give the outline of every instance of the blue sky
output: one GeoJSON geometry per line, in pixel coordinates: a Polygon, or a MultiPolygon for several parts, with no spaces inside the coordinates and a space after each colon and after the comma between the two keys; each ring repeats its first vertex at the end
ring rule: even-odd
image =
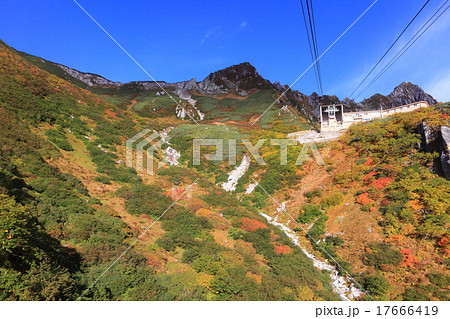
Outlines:
{"type": "MultiPolygon", "coordinates": [[[[290,85],[311,63],[299,1],[234,0],[184,1],[158,1],[78,0],[81,5],[132,54],[155,79],[173,82],[194,78],[201,80],[213,71],[245,61],[252,63],[264,78],[290,85]]],[[[72,0],[3,0],[0,15],[0,38],[17,49],[87,72],[96,73],[115,81],[149,80],[147,76],[86,15],[72,0]]],[[[424,0],[380,0],[321,60],[324,94],[336,94],[341,99],[349,95],[423,4],[424,0]]],[[[416,83],[441,101],[450,101],[450,9],[425,34],[361,99],[377,92],[388,94],[395,86],[404,81],[416,83]]],[[[374,0],[323,0],[314,2],[319,52],[323,52],[374,0]]],[[[432,0],[396,48],[400,48],[431,14],[445,1],[432,0]]],[[[312,68],[293,88],[307,94],[318,91],[312,68]]]]}

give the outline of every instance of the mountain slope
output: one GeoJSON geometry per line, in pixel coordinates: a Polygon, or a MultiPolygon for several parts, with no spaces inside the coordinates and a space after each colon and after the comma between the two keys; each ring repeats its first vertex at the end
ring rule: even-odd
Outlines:
{"type": "MultiPolygon", "coordinates": [[[[189,164],[190,139],[205,133],[211,136],[255,139],[260,133],[275,137],[284,135],[273,131],[263,131],[256,127],[251,131],[225,125],[192,125],[171,115],[158,114],[158,118],[142,117],[127,105],[111,103],[97,95],[30,64],[6,45],[0,43],[0,205],[2,246],[0,252],[0,299],[5,300],[75,300],[99,277],[107,267],[139,237],[139,241],[83,296],[84,300],[334,300],[339,297],[333,292],[329,275],[316,269],[310,259],[279,230],[262,218],[250,198],[242,202],[232,193],[225,192],[218,184],[225,179],[231,167],[227,163],[205,163],[198,168],[189,164]],[[180,165],[158,170],[155,176],[139,174],[133,169],[125,166],[125,141],[144,128],[161,131],[173,127],[172,146],[181,151],[180,165]],[[192,185],[192,189],[158,221],[156,220],[174,200],[192,185]]],[[[269,185],[283,176],[291,176],[291,182],[296,180],[293,166],[280,173],[273,166],[271,175],[263,182],[269,185]]],[[[240,180],[237,190],[241,192],[249,173],[240,180]]],[[[275,160],[280,155],[271,147],[267,150],[275,160]]],[[[284,185],[278,181],[276,187],[284,185]]]]}
{"type": "MultiPolygon", "coordinates": [[[[286,133],[312,127],[314,104],[338,101],[337,97],[312,95],[291,91],[254,126],[249,124],[279,96],[285,87],[264,80],[250,64],[245,63],[210,74],[205,82],[192,80],[175,84],[159,83],[179,98],[174,102],[154,83],[101,84],[102,79],[72,71],[57,75],[61,67],[18,53],[0,42],[0,234],[2,244],[0,252],[0,300],[72,300],[78,298],[122,252],[133,246],[81,299],[88,300],[309,300],[370,299],[367,294],[350,294],[356,288],[346,273],[350,273],[375,300],[448,300],[448,189],[448,181],[433,172],[436,162],[449,159],[441,143],[442,127],[449,124],[448,103],[353,126],[340,141],[318,146],[326,165],[309,161],[297,166],[296,161],[302,152],[301,145],[289,145],[287,165],[280,165],[281,149],[269,141],[286,138],[286,133]],[[148,175],[126,166],[125,141],[146,128],[158,133],[164,145],[155,155],[155,163],[171,156],[173,165],[155,169],[155,175],[148,175]],[[205,138],[222,139],[224,146],[224,161],[202,160],[200,165],[194,165],[193,140],[205,138]],[[266,165],[262,166],[248,156],[242,138],[255,145],[262,140],[259,151],[266,165]],[[180,118],[180,107],[205,113],[199,124],[180,118]],[[307,236],[274,202],[273,198],[284,205],[311,237],[307,236]],[[232,164],[232,141],[236,141],[236,165],[232,164]],[[282,222],[289,232],[273,227],[282,222]],[[332,282],[331,276],[338,276],[340,283],[332,282]],[[421,127],[425,140],[418,134],[417,127],[421,127]],[[176,204],[157,220],[176,199],[176,204]]],[[[403,103],[407,98],[428,98],[413,85],[405,84],[389,97],[376,97],[384,103],[403,103]]]]}

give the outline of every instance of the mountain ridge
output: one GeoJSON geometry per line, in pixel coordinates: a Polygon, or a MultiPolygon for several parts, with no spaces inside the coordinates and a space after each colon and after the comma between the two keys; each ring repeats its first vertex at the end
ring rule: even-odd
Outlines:
{"type": "MultiPolygon", "coordinates": [[[[181,97],[191,94],[218,96],[231,94],[236,96],[245,97],[258,90],[266,89],[275,90],[280,97],[287,88],[286,84],[282,85],[278,82],[272,82],[262,77],[251,63],[245,62],[212,72],[201,81],[197,81],[196,78],[172,83],[164,81],[133,81],[125,83],[112,81],[98,74],[79,71],[64,65],[38,58],[61,69],[66,75],[65,79],[74,82],[82,82],[89,88],[120,88],[131,84],[140,90],[156,90],[160,89],[169,90],[181,97]]],[[[317,119],[319,115],[319,106],[326,104],[343,104],[349,111],[356,111],[391,108],[420,101],[425,101],[431,105],[437,104],[437,100],[427,93],[419,86],[410,82],[402,82],[394,88],[387,96],[377,93],[359,102],[347,97],[341,100],[335,95],[325,95],[321,96],[314,92],[308,95],[292,89],[285,92],[284,97],[280,99],[284,104],[289,104],[306,115],[311,115],[317,119]]],[[[29,54],[18,52],[23,56],[29,54]]]]}

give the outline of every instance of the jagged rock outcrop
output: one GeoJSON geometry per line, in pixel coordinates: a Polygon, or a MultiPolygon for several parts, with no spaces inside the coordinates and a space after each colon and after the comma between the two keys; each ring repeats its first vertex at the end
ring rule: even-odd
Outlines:
{"type": "Polygon", "coordinates": [[[429,126],[425,120],[424,119],[420,125],[419,124],[418,130],[421,137],[422,142],[420,146],[424,151],[429,152],[440,150],[440,143],[439,132],[440,131],[435,128],[429,126]]]}
{"type": "Polygon", "coordinates": [[[441,163],[444,175],[446,179],[450,180],[450,127],[442,126],[440,131],[441,135],[441,155],[440,160],[441,158],[441,163]]]}
{"type": "Polygon", "coordinates": [[[198,85],[199,90],[203,93],[213,95],[221,95],[231,93],[246,97],[248,94],[257,90],[264,89],[274,88],[270,81],[266,80],[260,76],[255,67],[247,62],[245,62],[240,64],[229,67],[210,74],[202,81],[198,85]]]}
{"type": "Polygon", "coordinates": [[[422,140],[421,147],[424,151],[431,152],[437,152],[441,156],[435,160],[434,165],[434,171],[439,174],[450,180],[450,128],[446,126],[443,126],[439,128],[429,126],[426,121],[422,121],[418,128],[418,130],[422,140]]]}
{"type": "Polygon", "coordinates": [[[80,71],[70,68],[60,64],[55,64],[59,67],[70,76],[77,79],[86,84],[90,87],[99,86],[119,86],[123,85],[122,83],[118,82],[114,82],[107,79],[101,76],[95,74],[89,73],[80,72],[80,71]]]}
{"type": "Polygon", "coordinates": [[[187,91],[188,92],[196,90],[198,90],[198,84],[195,78],[190,79],[192,80],[180,82],[175,83],[175,91],[179,93],[176,94],[181,95],[179,94],[185,95],[187,91]]]}
{"type": "Polygon", "coordinates": [[[381,94],[378,93],[368,98],[363,100],[362,102],[356,103],[355,107],[354,107],[353,111],[368,110],[372,110],[387,109],[393,107],[391,102],[388,96],[385,96],[381,94]]]}
{"type": "Polygon", "coordinates": [[[394,89],[388,96],[391,103],[391,107],[395,107],[398,106],[413,103],[419,101],[426,101],[429,105],[433,105],[438,102],[429,94],[423,91],[424,90],[417,85],[407,82],[403,82],[394,89]]]}

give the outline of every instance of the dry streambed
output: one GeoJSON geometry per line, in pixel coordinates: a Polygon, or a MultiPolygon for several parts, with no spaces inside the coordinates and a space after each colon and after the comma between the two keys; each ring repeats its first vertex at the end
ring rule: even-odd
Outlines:
{"type": "Polygon", "coordinates": [[[282,223],[277,221],[277,217],[273,218],[266,214],[260,212],[260,215],[264,217],[269,223],[283,230],[290,240],[302,250],[305,255],[313,261],[313,265],[320,270],[326,270],[330,272],[330,276],[332,281],[331,283],[334,291],[340,296],[342,300],[348,301],[353,300],[359,297],[365,293],[354,285],[349,278],[340,274],[336,268],[336,267],[328,263],[327,260],[323,261],[319,259],[313,254],[309,252],[303,247],[302,247],[298,238],[294,231],[282,223]]]}

